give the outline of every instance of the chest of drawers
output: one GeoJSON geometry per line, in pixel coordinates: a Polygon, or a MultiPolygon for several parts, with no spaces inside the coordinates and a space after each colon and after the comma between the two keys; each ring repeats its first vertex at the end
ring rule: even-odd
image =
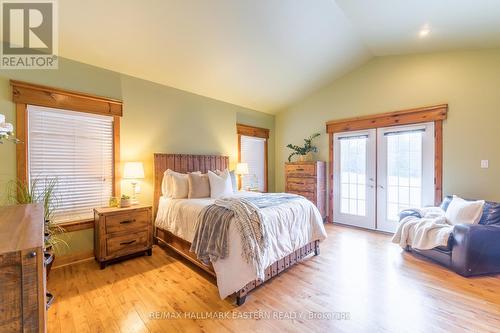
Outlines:
{"type": "Polygon", "coordinates": [[[308,162],[291,162],[285,164],[285,178],[286,192],[301,195],[313,202],[320,212],[324,220],[326,217],[326,163],[322,161],[312,161],[308,162]]]}
{"type": "Polygon", "coordinates": [[[43,248],[44,244],[44,213],[42,205],[29,204],[25,205],[8,206],[0,208],[0,332],[46,332],[46,283],[43,248]]]}

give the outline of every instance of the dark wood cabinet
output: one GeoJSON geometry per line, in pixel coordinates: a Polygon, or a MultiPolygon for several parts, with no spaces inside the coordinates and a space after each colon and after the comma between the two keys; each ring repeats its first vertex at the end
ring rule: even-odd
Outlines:
{"type": "Polygon", "coordinates": [[[98,208],[94,210],[94,250],[96,260],[100,262],[102,270],[109,261],[119,259],[132,254],[143,252],[151,255],[153,239],[152,211],[151,206],[136,205],[126,208],[98,208]]]}
{"type": "Polygon", "coordinates": [[[324,220],[326,217],[326,163],[322,161],[308,161],[304,162],[290,162],[285,164],[285,170],[286,192],[301,195],[313,202],[320,212],[324,220]]]}
{"type": "Polygon", "coordinates": [[[44,234],[43,230],[44,222],[43,206],[33,204],[2,207],[0,209],[0,332],[46,332],[46,284],[43,247],[44,243],[44,234]]]}

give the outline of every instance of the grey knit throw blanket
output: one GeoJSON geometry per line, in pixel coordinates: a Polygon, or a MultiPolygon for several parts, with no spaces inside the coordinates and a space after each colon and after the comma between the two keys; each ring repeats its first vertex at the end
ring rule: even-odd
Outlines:
{"type": "Polygon", "coordinates": [[[225,259],[228,255],[228,247],[229,225],[233,217],[236,229],[240,236],[242,245],[242,255],[246,262],[252,264],[256,271],[258,278],[264,280],[265,268],[262,261],[268,242],[260,210],[262,208],[278,205],[301,197],[296,195],[276,193],[253,197],[227,198],[217,199],[214,204],[207,206],[200,212],[197,222],[195,236],[191,246],[191,251],[197,254],[198,259],[207,264],[211,261],[214,262],[219,259],[225,259]]]}

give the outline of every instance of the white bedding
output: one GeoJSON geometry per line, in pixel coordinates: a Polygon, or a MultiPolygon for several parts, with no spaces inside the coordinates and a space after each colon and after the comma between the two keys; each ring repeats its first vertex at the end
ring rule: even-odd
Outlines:
{"type": "MultiPolygon", "coordinates": [[[[264,259],[265,268],[271,264],[310,242],[314,240],[325,240],[326,234],[321,216],[316,207],[308,200],[303,198],[280,205],[262,209],[263,222],[269,239],[269,247],[264,259]]],[[[160,197],[156,225],[189,242],[193,241],[198,213],[206,206],[212,204],[216,200],[211,198],[195,199],[175,199],[160,197]]],[[[229,254],[227,258],[218,260],[213,264],[216,275],[220,297],[224,298],[236,292],[249,282],[257,278],[257,274],[252,266],[244,261],[241,254],[241,239],[232,223],[229,228],[229,254]]],[[[262,195],[255,192],[238,192],[234,196],[262,195]]]]}

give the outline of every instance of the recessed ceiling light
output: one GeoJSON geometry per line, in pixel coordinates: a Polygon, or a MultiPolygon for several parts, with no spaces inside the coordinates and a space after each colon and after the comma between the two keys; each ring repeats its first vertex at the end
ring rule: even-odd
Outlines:
{"type": "Polygon", "coordinates": [[[427,24],[423,26],[419,32],[419,36],[420,38],[424,38],[429,35],[430,31],[431,31],[429,25],[427,25],[427,24]]]}

